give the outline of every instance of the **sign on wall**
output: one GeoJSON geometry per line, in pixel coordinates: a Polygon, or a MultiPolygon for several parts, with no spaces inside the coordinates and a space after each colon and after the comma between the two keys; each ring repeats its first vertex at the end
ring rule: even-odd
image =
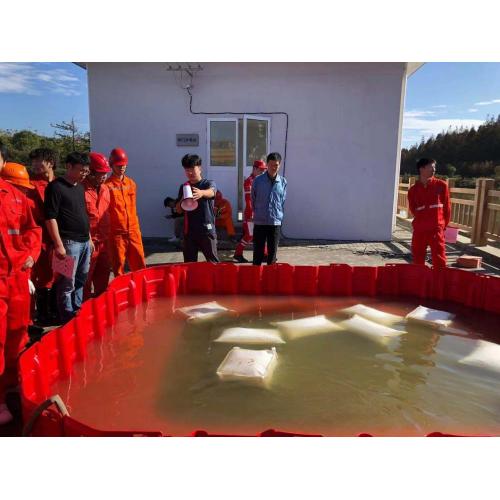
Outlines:
{"type": "Polygon", "coordinates": [[[176,143],[177,147],[188,147],[190,146],[195,147],[199,146],[199,134],[176,134],[176,143]]]}

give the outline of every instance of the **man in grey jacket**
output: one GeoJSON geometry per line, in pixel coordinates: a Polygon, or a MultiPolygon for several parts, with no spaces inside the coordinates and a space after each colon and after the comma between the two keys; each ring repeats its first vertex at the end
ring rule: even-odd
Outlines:
{"type": "Polygon", "coordinates": [[[267,261],[268,265],[276,262],[277,251],[279,243],[280,231],[284,213],[284,207],[287,183],[286,179],[278,174],[282,159],[280,153],[270,153],[267,157],[267,172],[259,176],[254,180],[251,194],[254,211],[254,223],[253,242],[254,246],[253,259],[253,265],[261,265],[264,259],[264,250],[266,242],[268,250],[267,261]]]}

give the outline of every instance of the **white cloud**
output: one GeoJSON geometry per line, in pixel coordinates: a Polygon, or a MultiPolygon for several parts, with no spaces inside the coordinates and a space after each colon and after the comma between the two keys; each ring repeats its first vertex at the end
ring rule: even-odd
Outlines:
{"type": "Polygon", "coordinates": [[[67,71],[61,68],[41,71],[35,64],[21,63],[0,63],[0,93],[12,93],[34,95],[40,95],[46,93],[56,93],[71,96],[80,95],[80,80],[67,71]]]}
{"type": "Polygon", "coordinates": [[[473,127],[476,128],[483,124],[484,120],[460,118],[440,119],[424,119],[416,117],[407,117],[405,113],[403,124],[404,131],[408,131],[413,135],[416,133],[426,138],[447,131],[450,127],[453,129],[463,127],[468,129],[473,127]]]}
{"type": "Polygon", "coordinates": [[[405,111],[404,115],[405,119],[407,117],[413,117],[430,116],[435,115],[435,112],[431,111],[421,110],[408,110],[410,111],[405,111]]]}
{"type": "Polygon", "coordinates": [[[475,108],[470,108],[469,107],[468,112],[476,112],[479,110],[475,108]]]}
{"type": "Polygon", "coordinates": [[[486,101],[485,101],[474,103],[474,105],[483,106],[500,103],[500,99],[492,99],[494,100],[486,101]]]}

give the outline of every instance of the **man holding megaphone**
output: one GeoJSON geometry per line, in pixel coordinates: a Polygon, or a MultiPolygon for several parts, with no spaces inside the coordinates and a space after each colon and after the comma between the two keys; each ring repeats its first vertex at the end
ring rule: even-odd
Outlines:
{"type": "Polygon", "coordinates": [[[215,181],[202,178],[202,159],[197,155],[186,154],[182,159],[182,163],[188,182],[180,186],[176,204],[176,213],[184,213],[184,239],[183,248],[184,262],[196,262],[198,258],[198,251],[202,252],[208,262],[218,263],[215,221],[214,200],[216,192],[215,181]]]}

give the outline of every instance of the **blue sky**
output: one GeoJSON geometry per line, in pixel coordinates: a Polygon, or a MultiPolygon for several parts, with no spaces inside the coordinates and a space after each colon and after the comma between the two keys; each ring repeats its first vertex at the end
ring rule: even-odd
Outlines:
{"type": "Polygon", "coordinates": [[[428,137],[452,126],[476,127],[487,119],[488,115],[497,116],[500,112],[500,63],[426,63],[408,79],[404,113],[402,146],[407,147],[419,142],[422,136],[428,137]]]}
{"type": "MultiPolygon", "coordinates": [[[[452,126],[477,126],[489,116],[500,114],[500,63],[427,63],[408,79],[403,126],[403,148],[419,142],[422,136],[426,138],[452,126]]],[[[0,63],[0,129],[30,129],[46,135],[54,135],[50,123],[69,121],[73,116],[81,131],[89,131],[87,82],[85,70],[71,63],[0,63]]]]}
{"type": "Polygon", "coordinates": [[[69,121],[73,116],[78,127],[83,131],[89,131],[88,101],[86,71],[72,63],[0,63],[0,129],[29,129],[45,135],[53,136],[54,129],[50,127],[50,123],[69,121]]]}

